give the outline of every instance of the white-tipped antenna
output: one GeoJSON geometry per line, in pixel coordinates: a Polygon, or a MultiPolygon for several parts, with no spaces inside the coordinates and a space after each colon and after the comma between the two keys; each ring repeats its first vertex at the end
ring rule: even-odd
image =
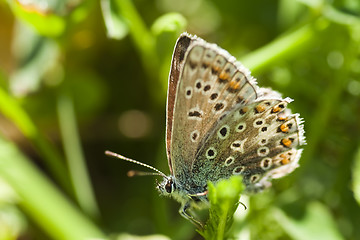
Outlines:
{"type": "Polygon", "coordinates": [[[162,176],[167,179],[169,178],[165,175],[165,174],[154,167],[138,161],[134,160],[113,152],[107,150],[106,152],[105,150],[105,154],[109,156],[124,160],[136,164],[146,167],[156,172],[157,173],[150,173],[146,174],[142,172],[138,171],[133,171],[135,170],[129,171],[131,172],[129,176],[140,175],[158,175],[162,176]],[[139,173],[141,174],[136,174],[139,173]]]}

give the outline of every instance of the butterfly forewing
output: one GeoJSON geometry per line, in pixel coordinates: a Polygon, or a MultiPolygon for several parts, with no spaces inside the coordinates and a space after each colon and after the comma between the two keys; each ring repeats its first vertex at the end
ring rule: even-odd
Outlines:
{"type": "Polygon", "coordinates": [[[182,69],[184,64],[184,60],[185,54],[188,48],[191,43],[195,38],[191,37],[187,34],[182,34],[177,41],[174,51],[172,59],[171,67],[169,77],[168,87],[167,102],[167,113],[166,136],[166,143],[167,155],[170,171],[173,175],[171,152],[171,144],[172,128],[174,116],[174,107],[176,96],[177,91],[180,78],[180,72],[182,69]]]}
{"type": "Polygon", "coordinates": [[[202,141],[209,133],[218,120],[226,115],[236,104],[250,102],[256,99],[257,95],[254,87],[251,82],[253,80],[247,72],[225,51],[213,44],[209,44],[200,39],[193,39],[185,54],[182,68],[179,76],[180,80],[177,87],[172,124],[170,148],[173,174],[178,178],[187,177],[192,164],[196,160],[195,156],[199,148],[202,141]],[[177,165],[182,167],[177,169],[177,165]]]}

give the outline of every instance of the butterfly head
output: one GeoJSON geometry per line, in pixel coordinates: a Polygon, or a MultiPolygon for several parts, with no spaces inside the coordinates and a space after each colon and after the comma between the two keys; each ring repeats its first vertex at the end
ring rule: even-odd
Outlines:
{"type": "Polygon", "coordinates": [[[189,194],[187,191],[182,188],[180,184],[178,184],[175,178],[176,177],[169,175],[171,176],[165,177],[164,177],[163,181],[159,183],[157,183],[157,188],[159,191],[161,195],[174,198],[176,200],[181,203],[185,203],[190,201],[189,194]]]}
{"type": "Polygon", "coordinates": [[[163,181],[161,183],[157,183],[157,187],[161,195],[169,197],[171,197],[182,204],[182,206],[190,206],[195,208],[200,209],[204,208],[208,206],[207,190],[199,192],[198,193],[197,189],[189,190],[185,189],[179,182],[177,182],[175,177],[170,175],[171,176],[165,177],[167,178],[164,177],[163,181]]]}
{"type": "Polygon", "coordinates": [[[157,183],[157,187],[161,194],[164,195],[170,195],[176,191],[177,189],[176,183],[174,177],[172,176],[168,176],[170,177],[164,177],[163,181],[161,183],[157,183]]]}

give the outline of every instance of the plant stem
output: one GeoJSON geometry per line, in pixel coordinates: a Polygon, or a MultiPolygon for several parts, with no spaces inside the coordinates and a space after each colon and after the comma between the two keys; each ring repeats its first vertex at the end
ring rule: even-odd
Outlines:
{"type": "Polygon", "coordinates": [[[229,211],[228,210],[230,209],[229,202],[225,202],[222,204],[226,204],[226,208],[222,208],[226,210],[222,212],[222,217],[221,215],[217,231],[217,240],[223,240],[225,235],[225,231],[227,216],[229,211]]]}
{"type": "Polygon", "coordinates": [[[316,39],[314,36],[317,36],[317,32],[324,30],[327,26],[326,22],[319,19],[314,23],[305,25],[298,29],[292,32],[285,34],[266,45],[256,50],[241,58],[241,62],[253,72],[258,72],[277,61],[281,59],[282,60],[289,56],[294,54],[301,49],[303,50],[305,47],[310,45],[310,43],[316,39]]]}
{"type": "Polygon", "coordinates": [[[70,96],[64,93],[59,95],[57,101],[57,106],[60,128],[64,148],[72,182],[73,184],[77,201],[83,210],[92,217],[98,217],[99,213],[89,176],[86,164],[82,150],[81,143],[77,126],[75,112],[73,102],[70,96]]]}

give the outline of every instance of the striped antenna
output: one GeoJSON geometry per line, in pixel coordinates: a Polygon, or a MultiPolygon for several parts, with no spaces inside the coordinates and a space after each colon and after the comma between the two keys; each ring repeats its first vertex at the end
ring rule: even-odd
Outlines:
{"type": "Polygon", "coordinates": [[[130,162],[136,164],[143,166],[152,170],[156,172],[157,173],[152,173],[144,174],[144,172],[136,171],[130,171],[127,175],[131,177],[137,175],[158,175],[162,176],[167,179],[169,178],[165,175],[165,174],[154,167],[141,162],[137,161],[133,159],[128,158],[119,154],[107,150],[105,153],[107,155],[113,157],[130,162]]]}

